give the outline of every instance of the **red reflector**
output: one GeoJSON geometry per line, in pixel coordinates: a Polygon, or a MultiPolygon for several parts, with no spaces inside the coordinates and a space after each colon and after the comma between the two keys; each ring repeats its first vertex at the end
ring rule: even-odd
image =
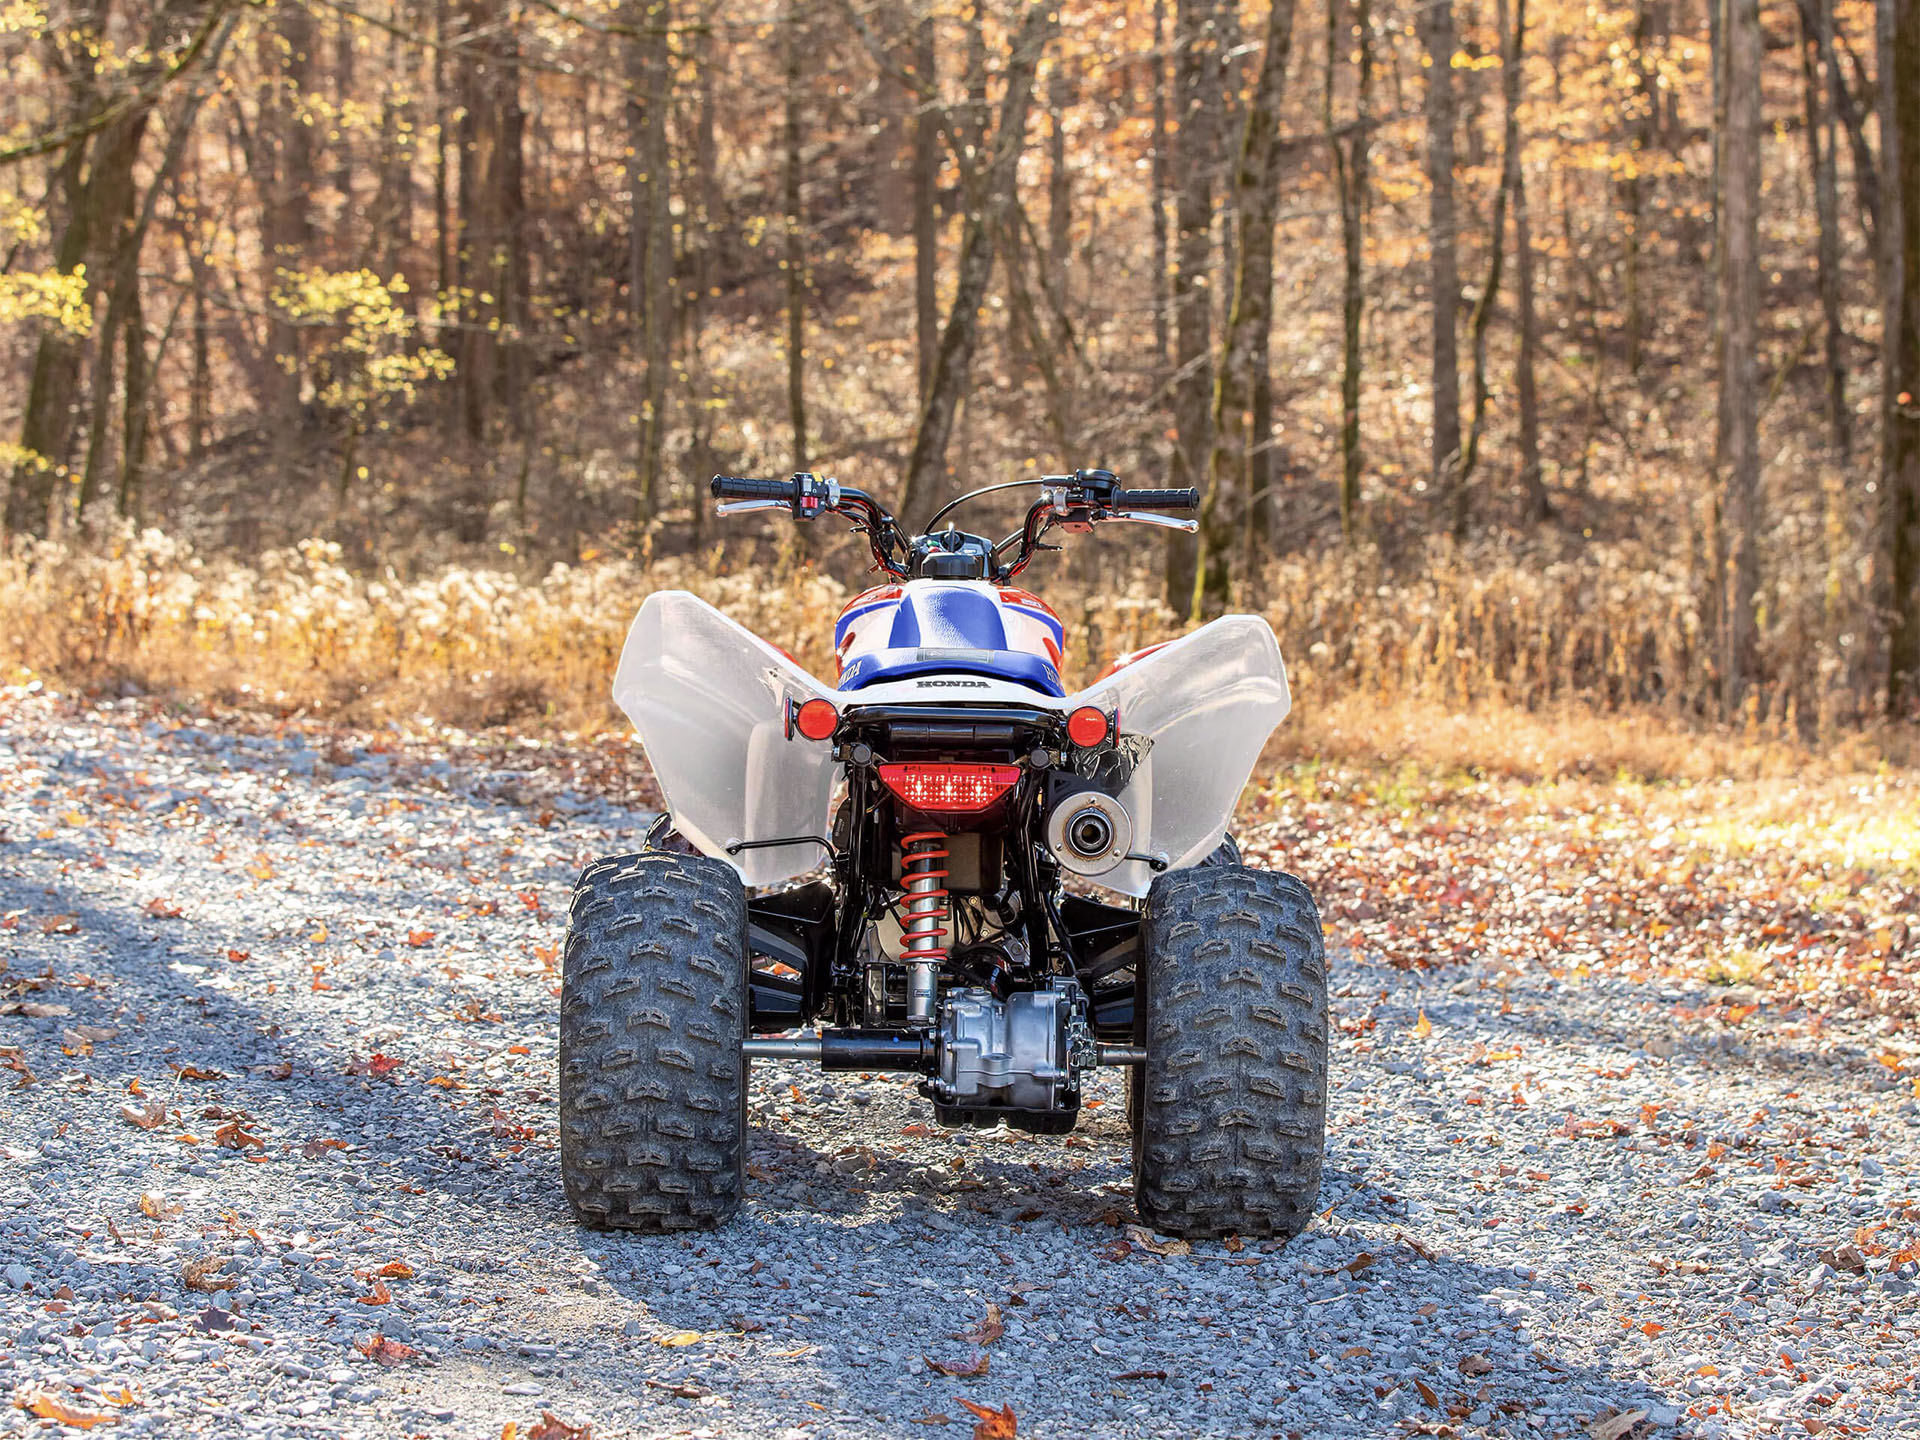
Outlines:
{"type": "Polygon", "coordinates": [[[1108,739],[1109,721],[1105,713],[1092,705],[1077,709],[1067,717],[1067,734],[1074,744],[1083,748],[1097,745],[1108,739]]]}
{"type": "Polygon", "coordinates": [[[799,707],[795,719],[795,726],[805,738],[816,741],[828,739],[833,735],[838,723],[838,714],[832,703],[823,699],[816,698],[807,701],[799,707]]]}
{"type": "Polygon", "coordinates": [[[904,764],[884,764],[878,768],[883,783],[906,804],[922,812],[973,812],[983,810],[999,800],[1018,780],[1020,768],[1012,765],[930,763],[904,764]]]}

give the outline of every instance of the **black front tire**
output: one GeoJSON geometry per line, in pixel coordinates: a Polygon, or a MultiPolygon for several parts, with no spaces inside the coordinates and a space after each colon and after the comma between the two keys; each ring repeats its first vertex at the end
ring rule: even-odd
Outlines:
{"type": "Polygon", "coordinates": [[[1157,878],[1146,903],[1139,1001],[1147,1058],[1136,1070],[1134,1146],[1136,1205],[1143,1220],[1163,1232],[1197,1240],[1227,1235],[1292,1237],[1310,1221],[1321,1183],[1328,1084],[1328,999],[1324,942],[1316,908],[1306,887],[1294,876],[1233,866],[1202,866],[1157,878]]]}
{"type": "Polygon", "coordinates": [[[732,867],[708,858],[651,850],[597,861],[583,871],[573,893],[564,953],[559,1038],[560,1159],[565,1194],[575,1217],[586,1225],[658,1233],[718,1227],[736,1212],[743,1194],[746,1126],[746,1064],[742,1048],[748,1017],[748,944],[744,887],[732,867]]]}

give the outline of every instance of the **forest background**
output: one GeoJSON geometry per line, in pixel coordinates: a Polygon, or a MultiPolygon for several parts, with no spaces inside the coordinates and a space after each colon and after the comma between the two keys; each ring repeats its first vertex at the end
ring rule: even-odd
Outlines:
{"type": "MultiPolygon", "coordinates": [[[[650,588],[688,585],[828,674],[832,613],[865,582],[855,540],[708,513],[705,476],[818,470],[876,492],[913,520],[970,486],[1101,464],[1135,484],[1199,485],[1207,497],[1199,537],[1087,536],[1027,573],[1066,616],[1077,673],[1229,606],[1268,614],[1292,667],[1308,750],[1441,747],[1461,763],[1709,773],[1750,742],[1871,761],[1905,754],[1920,678],[1920,0],[1247,0],[770,0],[2,0],[0,32],[0,470],[6,477],[0,659],[27,675],[287,713],[594,730],[616,723],[605,690],[630,615],[650,588]]],[[[999,494],[969,514],[1001,534],[1026,502],[999,494]]]]}

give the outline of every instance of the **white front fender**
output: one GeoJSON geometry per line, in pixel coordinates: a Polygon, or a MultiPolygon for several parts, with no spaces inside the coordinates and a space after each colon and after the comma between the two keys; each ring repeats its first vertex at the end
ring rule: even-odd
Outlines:
{"type": "Polygon", "coordinates": [[[812,869],[826,857],[822,847],[808,843],[727,853],[730,843],[827,834],[832,792],[839,768],[830,758],[831,745],[786,735],[787,703],[837,696],[787,657],[698,597],[683,591],[660,591],[646,598],[627,638],[613,685],[613,698],[635,726],[667,800],[677,831],[703,853],[734,865],[749,886],[770,886],[812,869]]]}

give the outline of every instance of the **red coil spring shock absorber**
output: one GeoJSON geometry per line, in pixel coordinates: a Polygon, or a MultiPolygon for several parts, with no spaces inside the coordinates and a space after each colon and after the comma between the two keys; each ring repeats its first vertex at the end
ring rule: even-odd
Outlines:
{"type": "Polygon", "coordinates": [[[904,926],[905,959],[909,967],[908,1020],[915,1022],[931,1022],[939,968],[949,954],[943,941],[948,932],[949,894],[943,883],[950,873],[945,867],[949,854],[946,835],[938,832],[923,832],[904,836],[901,841],[903,887],[907,896],[904,926]]]}

